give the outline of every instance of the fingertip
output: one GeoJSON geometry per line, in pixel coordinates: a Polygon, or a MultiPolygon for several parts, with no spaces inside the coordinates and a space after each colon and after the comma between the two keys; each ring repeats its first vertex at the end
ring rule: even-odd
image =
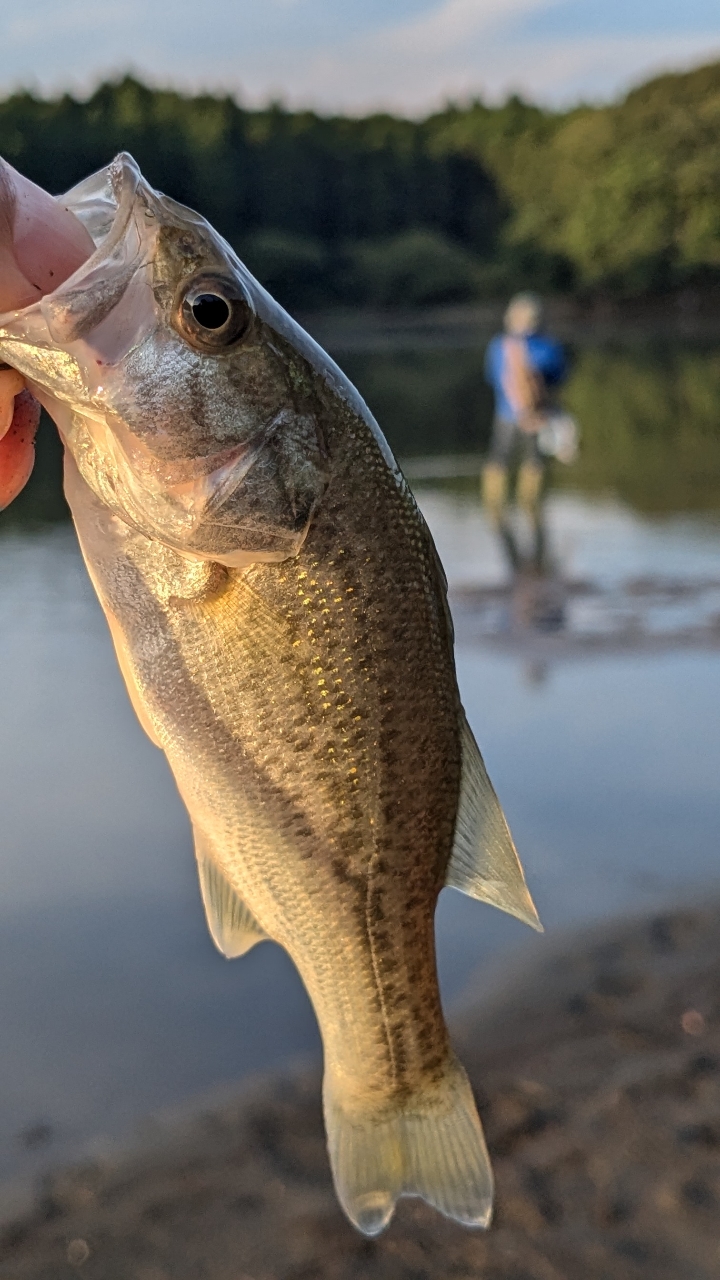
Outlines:
{"type": "Polygon", "coordinates": [[[10,426],[0,442],[0,512],[9,506],[22,490],[29,479],[33,469],[35,458],[35,437],[41,414],[41,406],[26,389],[14,400],[14,410],[10,426]]]}

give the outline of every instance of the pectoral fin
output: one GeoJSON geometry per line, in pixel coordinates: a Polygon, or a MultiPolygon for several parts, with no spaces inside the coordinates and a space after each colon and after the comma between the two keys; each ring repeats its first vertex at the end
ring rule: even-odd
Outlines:
{"type": "Polygon", "coordinates": [[[267,935],[260,927],[252,914],[212,859],[206,856],[202,849],[200,840],[196,838],[196,853],[201,892],[210,934],[219,951],[228,959],[236,958],[246,953],[257,943],[267,939],[267,935]]]}
{"type": "Polygon", "coordinates": [[[453,850],[447,873],[446,884],[515,916],[535,929],[543,930],[527,887],[515,847],[502,810],[487,773],[472,732],[463,713],[461,729],[463,766],[460,797],[453,850]]]}

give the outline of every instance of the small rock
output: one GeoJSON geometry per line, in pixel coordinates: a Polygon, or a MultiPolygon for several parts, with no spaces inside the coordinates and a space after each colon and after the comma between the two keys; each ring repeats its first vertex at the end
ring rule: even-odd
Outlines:
{"type": "Polygon", "coordinates": [[[91,1252],[87,1241],[81,1238],[77,1238],[70,1241],[67,1248],[67,1260],[69,1264],[78,1267],[82,1266],[89,1258],[91,1252]]]}
{"type": "Polygon", "coordinates": [[[53,1128],[49,1123],[42,1121],[32,1125],[28,1126],[20,1131],[18,1135],[18,1141],[25,1149],[30,1150],[38,1149],[49,1144],[53,1137],[53,1128]]]}
{"type": "Polygon", "coordinates": [[[697,1037],[703,1035],[706,1029],[705,1019],[701,1013],[694,1009],[688,1009],[681,1015],[681,1025],[684,1032],[689,1035],[697,1037]]]}

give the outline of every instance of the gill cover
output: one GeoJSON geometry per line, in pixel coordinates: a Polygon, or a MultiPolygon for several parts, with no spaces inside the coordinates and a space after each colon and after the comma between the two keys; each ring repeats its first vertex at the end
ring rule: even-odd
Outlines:
{"type": "Polygon", "coordinates": [[[327,483],[326,456],[312,374],[306,361],[270,321],[281,313],[228,246],[201,216],[152,190],[129,155],[121,154],[107,167],[72,189],[61,201],[86,226],[96,251],[64,284],[29,307],[0,316],[0,357],[26,376],[35,395],[53,416],[85,482],[108,507],[142,532],[184,552],[239,567],[258,560],[281,560],[298,552],[327,483]]]}

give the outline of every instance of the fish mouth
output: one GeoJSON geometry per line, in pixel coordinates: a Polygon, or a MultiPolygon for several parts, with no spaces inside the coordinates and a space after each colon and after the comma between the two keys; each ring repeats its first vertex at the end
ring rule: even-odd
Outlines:
{"type": "Polygon", "coordinates": [[[127,234],[141,187],[152,195],[131,155],[122,152],[107,166],[56,199],[83,224],[95,247],[94,252],[58,287],[25,306],[0,314],[0,329],[14,329],[24,318],[44,320],[51,340],[56,343],[69,343],[82,336],[82,330],[98,323],[98,309],[104,303],[108,309],[114,304],[119,287],[124,289],[130,275],[136,271],[143,252],[139,237],[127,244],[127,234]]]}
{"type": "Polygon", "coordinates": [[[154,341],[154,359],[160,360],[166,343],[180,340],[166,328],[162,288],[155,278],[156,246],[163,225],[195,228],[231,265],[256,300],[273,313],[274,305],[203,217],[151,189],[130,156],[123,154],[58,199],[83,223],[97,249],[61,286],[27,307],[0,315],[0,357],[25,376],[31,391],[52,416],[85,484],[118,516],[134,529],[188,556],[217,560],[231,567],[262,561],[282,561],[299,553],[326,482],[319,466],[308,462],[296,487],[289,481],[284,449],[271,443],[278,432],[294,438],[297,410],[260,405],[238,419],[234,430],[248,437],[235,442],[209,437],[207,424],[194,422],[191,403],[178,398],[184,431],[174,432],[171,420],[146,423],[145,408],[123,384],[126,359],[154,341]],[[196,429],[189,456],[177,456],[189,431],[196,429]]]}

